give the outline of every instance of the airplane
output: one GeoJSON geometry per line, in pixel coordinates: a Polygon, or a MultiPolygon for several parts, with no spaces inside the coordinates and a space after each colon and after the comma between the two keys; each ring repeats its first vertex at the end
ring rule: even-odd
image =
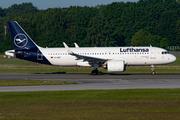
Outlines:
{"type": "Polygon", "coordinates": [[[5,55],[6,55],[34,62],[39,63],[57,66],[79,66],[92,67],[94,68],[91,73],[92,74],[97,74],[99,73],[98,68],[101,67],[105,68],[109,72],[123,72],[126,70],[126,66],[144,66],[151,65],[151,70],[152,70],[151,74],[155,74],[154,67],[154,65],[159,65],[168,64],[173,62],[176,61],[176,57],[168,52],[168,51],[162,48],[149,46],[151,47],[79,47],[76,42],[74,47],[68,47],[66,43],[64,41],[63,43],[65,48],[43,48],[37,45],[36,44],[23,29],[16,21],[10,21],[12,22],[8,22],[8,25],[10,30],[12,41],[14,46],[14,50],[11,50],[5,51],[5,55]]]}

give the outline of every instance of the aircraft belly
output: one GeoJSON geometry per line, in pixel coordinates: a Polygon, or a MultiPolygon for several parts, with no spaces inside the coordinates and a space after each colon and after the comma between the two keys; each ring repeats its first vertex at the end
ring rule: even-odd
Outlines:
{"type": "Polygon", "coordinates": [[[127,64],[128,65],[146,65],[150,64],[150,60],[148,56],[136,56],[133,58],[129,58],[127,64]]]}

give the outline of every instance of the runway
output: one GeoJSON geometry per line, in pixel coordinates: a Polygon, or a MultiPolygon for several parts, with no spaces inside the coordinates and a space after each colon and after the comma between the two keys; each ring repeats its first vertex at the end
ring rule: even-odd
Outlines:
{"type": "Polygon", "coordinates": [[[168,74],[164,73],[162,74],[150,75],[152,74],[136,73],[138,74],[132,73],[112,74],[91,75],[87,73],[50,73],[52,74],[46,73],[48,74],[44,73],[43,74],[39,73],[0,73],[0,80],[51,80],[64,81],[75,82],[78,84],[64,85],[53,85],[33,86],[14,86],[0,87],[0,92],[5,92],[26,91],[52,91],[73,90],[100,90],[131,89],[135,89],[154,88],[180,88],[180,73],[168,74]]]}

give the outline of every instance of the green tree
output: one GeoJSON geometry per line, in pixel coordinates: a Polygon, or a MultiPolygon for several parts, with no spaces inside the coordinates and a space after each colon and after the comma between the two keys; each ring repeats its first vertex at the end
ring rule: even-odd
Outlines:
{"type": "MultiPolygon", "coordinates": [[[[19,5],[15,4],[8,8],[4,9],[0,8],[0,47],[0,51],[3,52],[10,48],[5,44],[9,44],[13,41],[9,40],[5,40],[4,29],[4,25],[7,25],[7,21],[17,21],[31,37],[37,44],[43,47],[61,47],[63,46],[62,42],[66,42],[70,46],[74,46],[73,42],[77,42],[81,46],[131,46],[129,45],[138,46],[149,46],[149,45],[161,47],[166,48],[167,45],[171,46],[174,45],[180,45],[180,20],[179,22],[180,14],[179,15],[180,8],[180,4],[175,0],[140,0],[137,2],[114,2],[108,5],[99,5],[95,7],[86,7],[72,6],[65,8],[54,8],[43,10],[39,10],[31,3],[23,3],[19,5]]],[[[10,39],[10,33],[5,36],[10,39]]],[[[10,44],[11,49],[14,48],[10,44]]]]}
{"type": "Polygon", "coordinates": [[[149,45],[153,46],[156,46],[154,42],[155,42],[155,37],[151,34],[149,33],[146,38],[145,42],[145,46],[151,46],[149,45]]]}
{"type": "Polygon", "coordinates": [[[177,34],[176,39],[178,43],[177,46],[180,46],[180,20],[178,20],[176,24],[176,29],[175,29],[177,34]]]}
{"type": "Polygon", "coordinates": [[[160,47],[166,49],[167,49],[168,45],[168,39],[166,38],[162,38],[160,42],[160,47]]]}
{"type": "Polygon", "coordinates": [[[14,16],[12,17],[21,16],[23,14],[34,13],[38,11],[37,7],[33,6],[33,4],[31,3],[23,3],[21,4],[17,5],[19,4],[15,4],[10,7],[6,9],[4,9],[4,11],[7,17],[8,16],[14,16]]]}
{"type": "Polygon", "coordinates": [[[4,10],[0,7],[0,17],[4,17],[5,15],[5,14],[4,10]]]}
{"type": "Polygon", "coordinates": [[[143,46],[145,44],[147,36],[147,35],[142,29],[138,31],[135,33],[136,34],[132,36],[131,45],[134,46],[143,46]]]}
{"type": "Polygon", "coordinates": [[[146,46],[153,45],[151,46],[161,47],[166,49],[168,45],[168,40],[167,38],[163,38],[157,35],[153,35],[149,33],[144,32],[142,29],[138,31],[137,31],[133,37],[132,36],[131,45],[134,46],[146,46]]]}

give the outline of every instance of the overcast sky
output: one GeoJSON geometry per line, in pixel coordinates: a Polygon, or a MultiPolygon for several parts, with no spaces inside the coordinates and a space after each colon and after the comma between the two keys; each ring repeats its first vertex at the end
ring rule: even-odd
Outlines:
{"type": "Polygon", "coordinates": [[[128,2],[126,1],[132,2],[136,2],[139,0],[0,0],[0,7],[5,8],[7,8],[14,4],[22,4],[24,2],[30,2],[39,9],[44,9],[51,8],[60,7],[62,8],[72,6],[91,6],[89,7],[93,6],[93,7],[97,5],[103,5],[101,4],[105,5],[110,4],[113,2],[128,2]]]}

